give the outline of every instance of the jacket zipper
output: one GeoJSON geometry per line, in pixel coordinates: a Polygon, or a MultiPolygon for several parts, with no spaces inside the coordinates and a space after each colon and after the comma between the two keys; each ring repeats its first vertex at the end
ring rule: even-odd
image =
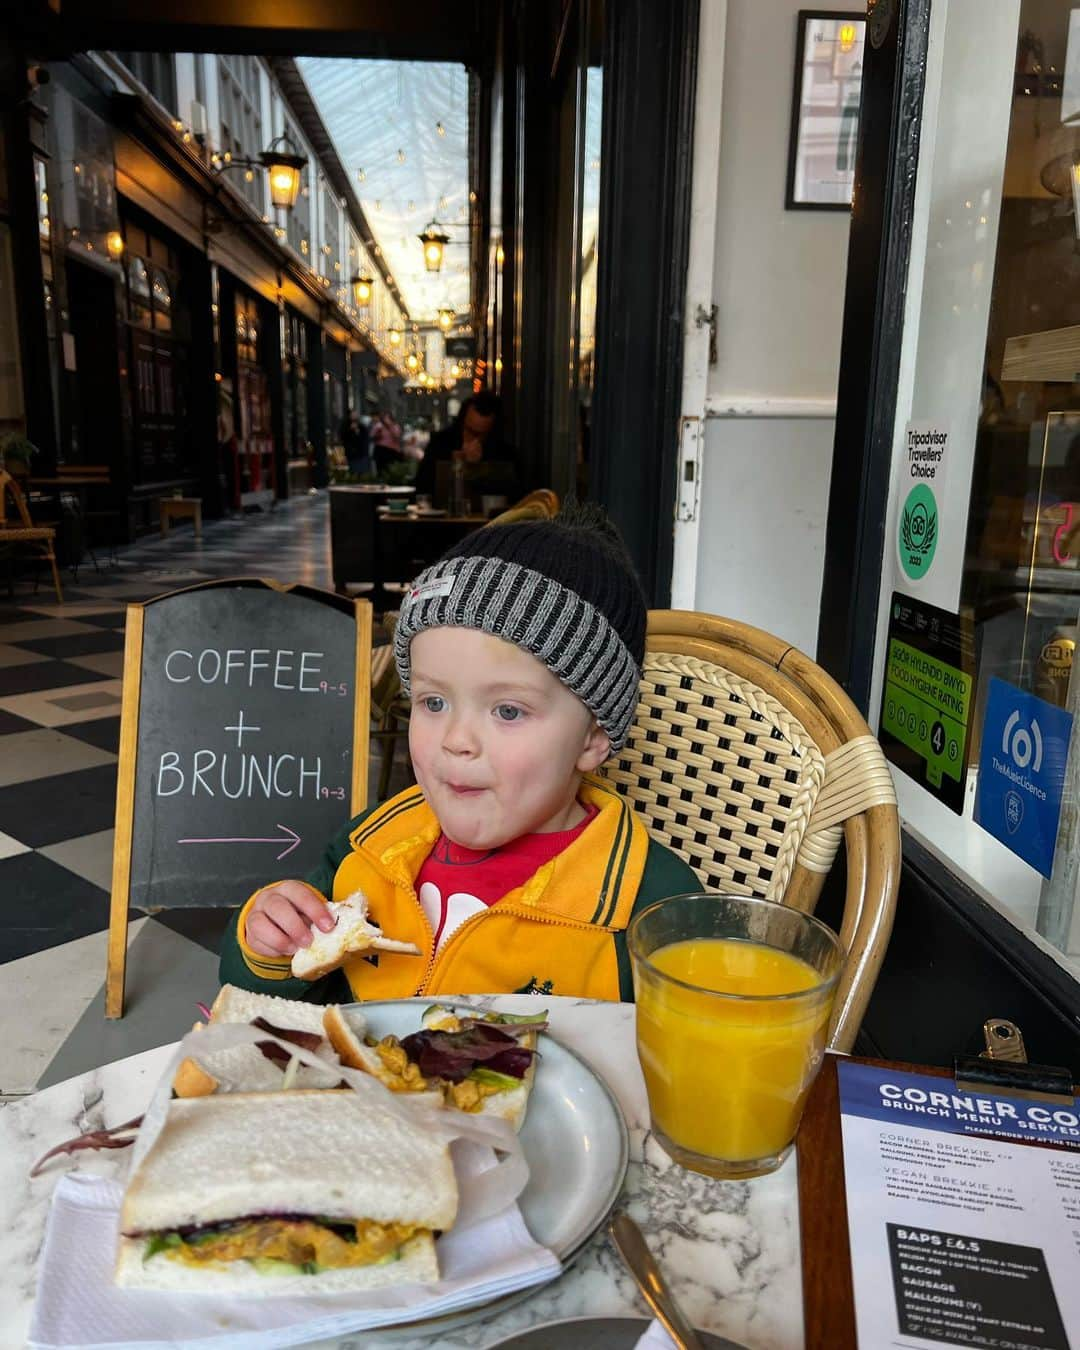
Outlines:
{"type": "Polygon", "coordinates": [[[416,991],[417,995],[425,993],[436,965],[449,951],[470,926],[492,914],[514,917],[580,931],[610,931],[600,925],[528,911],[509,906],[500,908],[493,906],[472,916],[461,924],[447,940],[443,947],[436,951],[432,941],[432,954],[428,961],[421,984],[416,991]]]}

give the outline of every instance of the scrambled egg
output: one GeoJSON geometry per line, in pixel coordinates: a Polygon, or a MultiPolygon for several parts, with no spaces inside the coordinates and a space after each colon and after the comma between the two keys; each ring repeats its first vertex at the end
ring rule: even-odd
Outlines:
{"type": "Polygon", "coordinates": [[[369,1265],[391,1255],[410,1238],[424,1230],[416,1225],[384,1224],[366,1220],[355,1220],[357,1240],[351,1243],[316,1221],[268,1219],[251,1222],[196,1244],[185,1243],[168,1249],[168,1255],[187,1264],[198,1265],[208,1262],[225,1262],[246,1259],[274,1259],[300,1265],[313,1262],[320,1267],[337,1268],[369,1265]]]}
{"type": "MultiPolygon", "coordinates": [[[[500,1091],[500,1087],[467,1079],[454,1084],[439,1078],[425,1079],[416,1064],[408,1059],[396,1036],[386,1036],[374,1047],[385,1072],[380,1078],[393,1092],[419,1092],[429,1089],[441,1089],[448,1105],[465,1112],[479,1113],[484,1099],[500,1091]]],[[[455,1018],[448,1018],[447,1022],[455,1025],[440,1024],[439,1030],[460,1030],[460,1022],[455,1018]]]]}
{"type": "Polygon", "coordinates": [[[465,1112],[480,1112],[484,1098],[495,1094],[501,1090],[499,1086],[478,1082],[470,1077],[458,1083],[448,1083],[444,1085],[444,1092],[448,1105],[465,1112]]]}
{"type": "Polygon", "coordinates": [[[385,1085],[395,1092],[415,1092],[427,1090],[429,1083],[422,1075],[417,1065],[408,1059],[396,1036],[386,1036],[374,1047],[386,1073],[380,1076],[385,1085]]]}

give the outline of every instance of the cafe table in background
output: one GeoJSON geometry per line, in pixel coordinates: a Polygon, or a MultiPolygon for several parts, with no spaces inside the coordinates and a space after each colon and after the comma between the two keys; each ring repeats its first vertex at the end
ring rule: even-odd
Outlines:
{"type": "MultiPolygon", "coordinates": [[[[638,1221],[676,1296],[693,1323],[755,1350],[796,1350],[804,1344],[796,1159],[794,1154],[772,1175],[739,1182],[720,1182],[683,1169],[671,1161],[650,1135],[644,1084],[636,1056],[633,1005],[519,995],[499,997],[500,1008],[521,1012],[549,1009],[551,1033],[601,1077],[618,1100],[630,1132],[630,1161],[620,1205],[638,1221]]],[[[0,1346],[23,1346],[29,1331],[41,1244],[52,1190],[60,1176],[73,1169],[122,1178],[126,1169],[126,1150],[85,1153],[51,1163],[37,1179],[29,1179],[30,1166],[50,1147],[90,1128],[115,1125],[141,1114],[172,1050],[167,1045],[86,1073],[0,1109],[0,1263],[6,1275],[0,1283],[0,1346]]],[[[394,1345],[407,1350],[457,1350],[490,1346],[513,1333],[541,1323],[582,1316],[641,1317],[647,1312],[602,1225],[564,1275],[513,1305],[460,1326],[418,1334],[407,1331],[357,1333],[333,1344],[355,1350],[394,1345]]],[[[483,997],[453,1001],[485,1004],[483,997]]],[[[177,1038],[190,1028],[176,1027],[177,1038]]]]}

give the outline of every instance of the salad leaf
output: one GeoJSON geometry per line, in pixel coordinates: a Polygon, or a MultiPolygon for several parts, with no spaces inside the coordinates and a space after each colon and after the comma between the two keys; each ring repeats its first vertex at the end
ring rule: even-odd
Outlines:
{"type": "Polygon", "coordinates": [[[536,1052],[519,1044],[515,1036],[506,1029],[491,1023],[477,1022],[456,1032],[423,1029],[403,1039],[401,1045],[410,1059],[417,1064],[423,1077],[440,1078],[452,1083],[462,1081],[480,1064],[519,1080],[523,1078],[536,1052]]]}
{"type": "Polygon", "coordinates": [[[467,1077],[478,1082],[502,1090],[513,1089],[521,1086],[521,1079],[510,1075],[498,1072],[490,1068],[481,1066],[473,1070],[467,1077]]]}
{"type": "MultiPolygon", "coordinates": [[[[261,1017],[257,1017],[251,1021],[251,1025],[290,1043],[312,1052],[318,1049],[323,1039],[319,1034],[289,1029],[280,1029],[261,1017]]],[[[289,1063],[292,1057],[273,1041],[256,1042],[256,1048],[269,1060],[284,1067],[289,1063]]]]}
{"type": "Polygon", "coordinates": [[[182,1245],[183,1240],[178,1232],[159,1232],[151,1235],[143,1255],[144,1263],[162,1250],[182,1245]]]}

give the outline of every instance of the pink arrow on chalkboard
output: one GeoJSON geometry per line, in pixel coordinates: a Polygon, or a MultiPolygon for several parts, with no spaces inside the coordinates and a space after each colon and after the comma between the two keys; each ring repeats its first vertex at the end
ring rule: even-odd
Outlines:
{"type": "Polygon", "coordinates": [[[281,860],[294,850],[301,842],[301,837],[288,827],[279,823],[275,827],[283,833],[277,836],[269,837],[235,837],[213,838],[189,838],[177,840],[179,844],[263,843],[282,844],[287,839],[292,841],[277,856],[276,860],[281,860]]]}

